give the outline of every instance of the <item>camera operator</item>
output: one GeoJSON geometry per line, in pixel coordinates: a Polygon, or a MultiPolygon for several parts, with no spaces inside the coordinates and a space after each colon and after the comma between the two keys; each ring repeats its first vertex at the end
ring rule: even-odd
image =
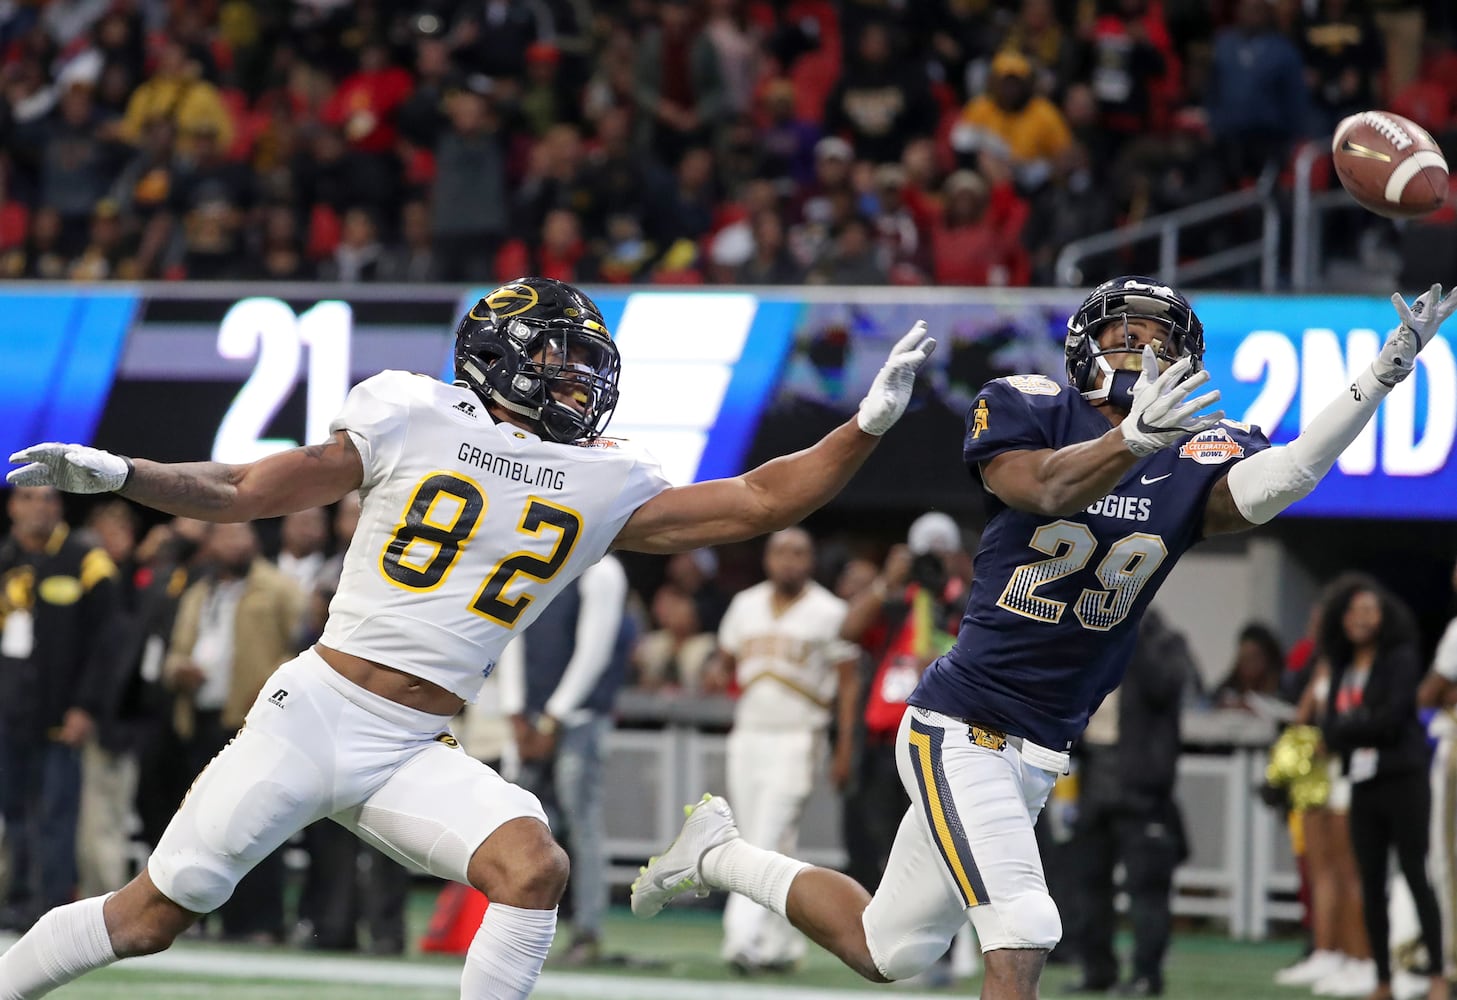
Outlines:
{"type": "Polygon", "coordinates": [[[908,697],[928,664],[952,645],[971,577],[971,562],[955,520],[943,512],[929,512],[912,523],[905,544],[892,546],[879,577],[851,602],[840,636],[861,646],[868,683],[861,686],[866,692],[859,759],[846,773],[837,767],[833,776],[844,791],[843,832],[849,860],[846,872],[865,886],[877,886],[888,858],[891,844],[908,803],[896,767],[894,743],[908,697]]]}

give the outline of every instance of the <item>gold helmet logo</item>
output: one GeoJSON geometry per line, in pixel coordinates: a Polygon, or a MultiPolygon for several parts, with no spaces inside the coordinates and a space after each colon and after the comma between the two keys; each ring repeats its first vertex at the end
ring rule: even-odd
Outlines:
{"type": "MultiPolygon", "coordinates": [[[[528,312],[538,304],[539,296],[535,289],[525,284],[508,284],[495,289],[482,300],[488,309],[495,313],[499,318],[509,318],[528,312]]],[[[472,319],[485,320],[491,317],[477,315],[474,306],[468,315],[472,319]]]]}

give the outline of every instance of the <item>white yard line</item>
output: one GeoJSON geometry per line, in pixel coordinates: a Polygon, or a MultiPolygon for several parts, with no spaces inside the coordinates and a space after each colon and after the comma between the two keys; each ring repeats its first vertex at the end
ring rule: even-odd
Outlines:
{"type": "MultiPolygon", "coordinates": [[[[113,966],[113,970],[237,979],[274,979],[307,982],[450,989],[458,987],[460,976],[459,966],[423,961],[349,958],[339,956],[271,954],[202,947],[183,946],[158,955],[129,960],[113,966]]],[[[751,983],[739,981],[697,982],[667,978],[548,971],[542,974],[535,994],[544,997],[590,997],[594,1000],[860,1000],[870,994],[865,992],[751,983]]],[[[945,1000],[945,995],[894,990],[895,1000],[945,1000]]],[[[0,940],[0,952],[15,939],[0,940]]]]}

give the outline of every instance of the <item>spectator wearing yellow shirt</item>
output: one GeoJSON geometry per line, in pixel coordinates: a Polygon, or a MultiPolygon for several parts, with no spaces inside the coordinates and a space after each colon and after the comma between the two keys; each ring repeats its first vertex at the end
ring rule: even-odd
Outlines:
{"type": "Polygon", "coordinates": [[[166,119],[176,125],[179,152],[189,152],[189,137],[211,128],[222,149],[230,149],[234,131],[233,123],[214,86],[202,78],[199,64],[190,58],[184,45],[174,39],[168,39],[160,50],[156,72],[133,92],[118,130],[118,137],[132,144],[138,144],[146,125],[156,119],[166,119]]]}
{"type": "Polygon", "coordinates": [[[987,91],[967,103],[950,137],[953,148],[960,156],[992,152],[1011,159],[1018,184],[1025,190],[1040,187],[1050,175],[1052,162],[1072,143],[1072,135],[1060,111],[1050,100],[1034,94],[1032,65],[1026,57],[1014,51],[1003,51],[993,59],[987,91]]]}

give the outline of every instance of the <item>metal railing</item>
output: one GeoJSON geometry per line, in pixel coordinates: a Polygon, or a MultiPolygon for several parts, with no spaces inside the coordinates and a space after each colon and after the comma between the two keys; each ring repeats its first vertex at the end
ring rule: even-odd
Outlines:
{"type": "Polygon", "coordinates": [[[1275,291],[1279,275],[1280,215],[1275,190],[1275,171],[1267,169],[1252,188],[1223,195],[1174,211],[1150,217],[1132,225],[1072,241],[1063,247],[1055,263],[1055,278],[1059,286],[1076,287],[1085,284],[1081,266],[1088,258],[1156,238],[1159,242],[1159,263],[1156,276],[1171,285],[1188,283],[1259,262],[1261,291],[1275,291]],[[1192,226],[1221,219],[1256,208],[1262,212],[1262,230],[1258,239],[1193,259],[1180,260],[1180,233],[1192,226]]]}
{"type": "Polygon", "coordinates": [[[1320,275],[1320,249],[1325,213],[1334,208],[1348,207],[1353,203],[1338,185],[1324,191],[1313,191],[1312,177],[1315,164],[1330,153],[1330,136],[1307,141],[1301,146],[1293,162],[1292,218],[1291,223],[1291,287],[1293,291],[1302,292],[1312,290],[1320,275]]]}

